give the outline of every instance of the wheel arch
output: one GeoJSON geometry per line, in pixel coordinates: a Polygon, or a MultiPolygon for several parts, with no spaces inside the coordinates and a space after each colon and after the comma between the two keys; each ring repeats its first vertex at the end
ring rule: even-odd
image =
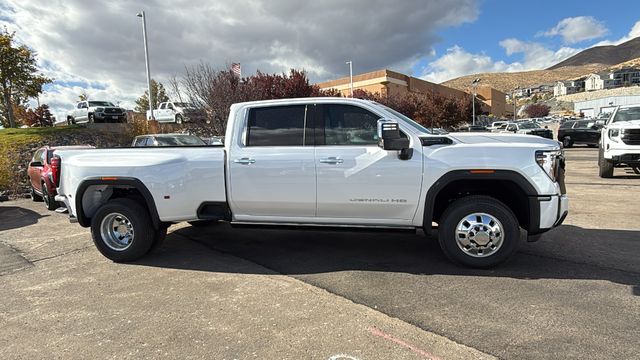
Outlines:
{"type": "Polygon", "coordinates": [[[152,195],[148,189],[139,179],[133,178],[111,177],[101,177],[99,178],[91,178],[83,180],[78,187],[75,197],[76,213],[79,224],[84,227],[91,227],[91,218],[99,206],[114,198],[131,198],[135,200],[145,207],[148,211],[155,229],[159,229],[161,225],[155,202],[152,195]]]}
{"type": "Polygon", "coordinates": [[[423,216],[423,228],[430,229],[432,222],[439,222],[441,216],[450,203],[462,197],[473,195],[488,195],[501,201],[513,211],[522,227],[531,233],[538,233],[540,218],[540,206],[537,192],[534,186],[519,173],[509,170],[498,170],[478,171],[470,170],[455,170],[447,173],[440,177],[427,192],[423,216]]]}

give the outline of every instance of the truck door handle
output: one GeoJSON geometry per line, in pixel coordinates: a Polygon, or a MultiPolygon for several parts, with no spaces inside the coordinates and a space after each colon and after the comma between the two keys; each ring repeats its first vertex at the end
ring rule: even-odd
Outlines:
{"type": "Polygon", "coordinates": [[[235,159],[234,162],[235,163],[247,165],[252,164],[256,162],[255,159],[244,157],[246,158],[235,159]]]}
{"type": "Polygon", "coordinates": [[[340,164],[344,162],[344,160],[340,158],[336,157],[327,157],[329,158],[319,159],[320,163],[331,164],[340,164]]]}

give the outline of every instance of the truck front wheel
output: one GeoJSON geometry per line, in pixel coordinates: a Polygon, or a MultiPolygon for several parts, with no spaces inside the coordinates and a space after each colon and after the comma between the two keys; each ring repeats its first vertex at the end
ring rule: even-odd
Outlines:
{"type": "Polygon", "coordinates": [[[178,124],[182,124],[183,122],[183,116],[181,114],[177,114],[176,116],[175,114],[175,123],[178,124]]]}
{"type": "Polygon", "coordinates": [[[614,169],[614,163],[608,159],[604,158],[604,151],[602,147],[600,147],[599,154],[599,163],[598,161],[599,169],[599,176],[602,178],[611,178],[613,177],[614,169]]]}
{"type": "Polygon", "coordinates": [[[95,245],[104,256],[115,262],[124,262],[137,260],[149,252],[155,241],[157,233],[153,226],[149,213],[142,205],[131,199],[119,198],[107,202],[98,209],[91,220],[91,233],[95,245]]]}
{"type": "Polygon", "coordinates": [[[489,196],[474,195],[461,198],[450,204],[441,217],[438,232],[439,243],[446,256],[453,261],[469,267],[485,268],[497,265],[505,261],[517,250],[520,240],[520,228],[517,218],[509,208],[501,202],[489,196]]]}

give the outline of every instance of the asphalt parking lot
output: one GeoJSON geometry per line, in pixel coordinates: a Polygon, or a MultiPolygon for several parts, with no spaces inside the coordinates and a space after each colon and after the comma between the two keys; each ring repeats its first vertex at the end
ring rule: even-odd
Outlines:
{"type": "Polygon", "coordinates": [[[419,234],[234,229],[224,224],[203,229],[186,226],[173,226],[162,250],[134,264],[113,264],[94,250],[88,231],[68,222],[65,215],[47,212],[41,204],[23,200],[0,204],[0,329],[0,358],[66,357],[117,358],[135,357],[234,358],[400,359],[467,359],[471,358],[538,359],[594,358],[631,359],[640,355],[640,261],[640,175],[618,168],[612,180],[597,177],[597,149],[579,147],[567,150],[567,187],[571,199],[570,214],[564,225],[533,243],[523,243],[518,254],[508,263],[492,270],[474,270],[458,267],[447,261],[434,240],[419,234]]]}

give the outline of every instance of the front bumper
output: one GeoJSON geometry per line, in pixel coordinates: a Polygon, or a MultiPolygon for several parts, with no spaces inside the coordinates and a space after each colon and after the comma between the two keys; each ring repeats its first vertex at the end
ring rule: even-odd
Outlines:
{"type": "Polygon", "coordinates": [[[535,241],[539,239],[540,235],[562,224],[568,215],[569,200],[566,195],[552,195],[554,196],[540,197],[531,200],[533,208],[537,207],[539,212],[539,223],[530,229],[528,235],[528,241],[535,241]]]}
{"type": "Polygon", "coordinates": [[[120,122],[125,120],[126,118],[126,113],[95,113],[93,117],[97,120],[108,121],[115,121],[120,122]]]}

